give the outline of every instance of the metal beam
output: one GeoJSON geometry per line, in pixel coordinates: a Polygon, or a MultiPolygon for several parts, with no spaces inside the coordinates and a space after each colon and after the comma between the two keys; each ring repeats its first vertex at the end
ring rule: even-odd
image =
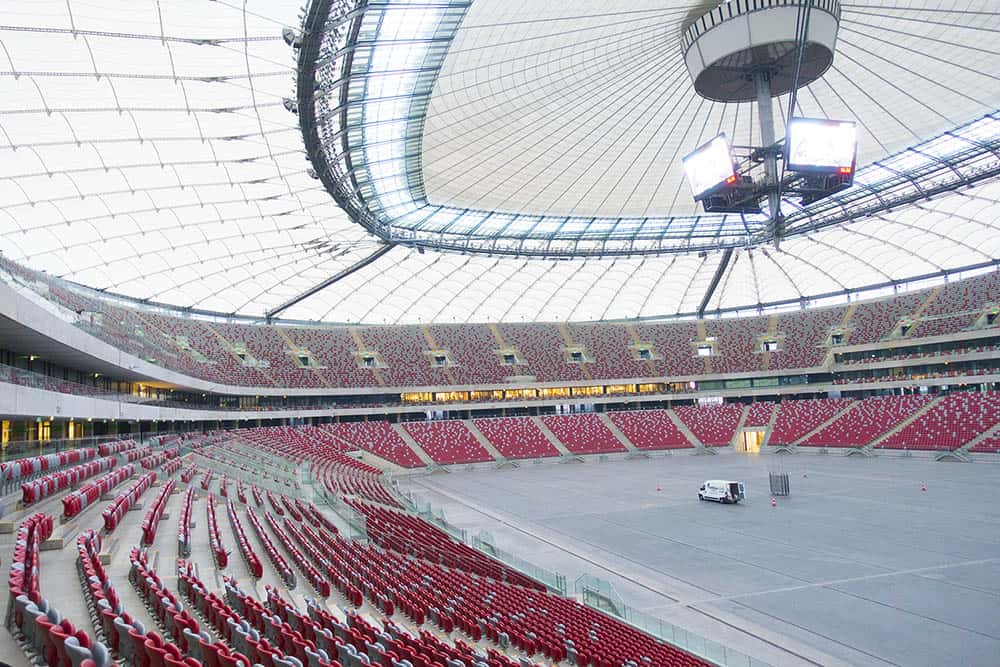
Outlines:
{"type": "Polygon", "coordinates": [[[697,312],[697,317],[702,318],[710,300],[714,293],[731,260],[733,253],[733,249],[728,247],[724,252],[720,262],[709,286],[701,302],[697,312]]]}
{"type": "Polygon", "coordinates": [[[349,267],[327,278],[319,283],[271,310],[266,312],[265,317],[268,323],[277,315],[294,305],[338,282],[372,263],[386,254],[396,246],[393,244],[385,244],[373,253],[355,263],[349,267]]]}

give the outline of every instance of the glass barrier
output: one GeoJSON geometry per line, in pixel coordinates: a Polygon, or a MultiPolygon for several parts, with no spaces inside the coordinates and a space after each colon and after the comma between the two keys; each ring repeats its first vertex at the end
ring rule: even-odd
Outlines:
{"type": "Polygon", "coordinates": [[[613,585],[607,581],[584,573],[574,583],[574,594],[586,605],[621,620],[638,629],[699,657],[724,667],[770,667],[769,663],[764,662],[668,622],[635,609],[626,604],[613,585]]]}

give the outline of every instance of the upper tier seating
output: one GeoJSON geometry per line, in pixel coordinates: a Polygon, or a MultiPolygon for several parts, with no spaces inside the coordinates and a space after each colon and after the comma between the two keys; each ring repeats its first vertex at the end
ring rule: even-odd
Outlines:
{"type": "Polygon", "coordinates": [[[758,339],[767,332],[768,318],[764,317],[751,318],[706,320],[706,336],[715,337],[718,345],[718,356],[711,357],[712,369],[718,373],[730,373],[761,370],[763,357],[758,344],[758,339]]]}
{"type": "Polygon", "coordinates": [[[692,320],[618,324],[614,323],[461,325],[405,326],[272,326],[227,323],[134,310],[84,295],[51,277],[2,260],[0,278],[47,286],[43,297],[76,314],[83,328],[122,350],[190,376],[230,385],[273,387],[377,387],[380,374],[387,386],[436,386],[503,383],[510,376],[534,375],[538,381],[574,381],[699,376],[710,371],[726,373],[817,367],[822,363],[830,330],[843,324],[849,329],[848,345],[876,342],[890,334],[901,317],[915,317],[924,302],[928,306],[907,339],[960,331],[973,324],[985,304],[998,299],[1000,272],[996,271],[942,286],[935,294],[931,289],[859,303],[846,323],[844,306],[735,319],[707,319],[701,322],[708,335],[716,337],[720,356],[697,358],[691,343],[698,340],[699,323],[692,320]],[[376,350],[388,366],[378,371],[358,366],[358,353],[362,347],[376,350]],[[590,364],[566,363],[564,351],[570,342],[583,346],[594,359],[590,364]],[[763,355],[758,348],[759,337],[772,331],[784,341],[781,351],[763,355]],[[446,349],[455,365],[446,370],[432,364],[428,354],[433,345],[446,349]],[[505,366],[496,351],[503,345],[516,348],[526,366],[505,366]],[[629,345],[642,342],[652,345],[652,359],[636,361],[629,345]],[[300,366],[293,353],[307,348],[316,364],[312,369],[300,366]],[[234,351],[242,344],[251,359],[241,360],[234,351]]]}
{"type": "Polygon", "coordinates": [[[429,358],[425,353],[430,349],[418,327],[384,326],[386,327],[367,327],[360,329],[360,335],[367,348],[377,351],[388,367],[380,371],[386,383],[391,386],[432,386],[450,384],[449,380],[443,368],[432,366],[429,358]]]}
{"type": "Polygon", "coordinates": [[[730,446],[743,411],[743,405],[736,403],[727,403],[718,405],[696,405],[675,407],[674,411],[700,442],[706,446],[715,447],[730,446]]]}
{"type": "Polygon", "coordinates": [[[488,419],[474,419],[473,422],[476,427],[503,456],[509,459],[518,459],[556,457],[561,454],[529,417],[503,417],[488,419]]]}
{"type": "Polygon", "coordinates": [[[588,454],[618,452],[626,452],[626,448],[604,424],[596,414],[588,413],[575,414],[542,416],[542,420],[547,427],[569,451],[578,454],[588,454]]]}
{"type": "Polygon", "coordinates": [[[642,411],[618,411],[608,413],[609,418],[638,449],[647,450],[661,450],[693,447],[665,410],[644,410],[642,411]]]}
{"type": "Polygon", "coordinates": [[[831,330],[839,325],[843,319],[846,308],[830,308],[814,311],[804,311],[800,313],[784,313],[778,316],[776,332],[781,338],[781,350],[771,354],[768,369],[773,370],[821,366],[828,349],[826,345],[831,330]]]}
{"type": "Polygon", "coordinates": [[[846,447],[858,447],[868,444],[891,429],[928,403],[933,397],[916,395],[897,396],[893,395],[867,398],[858,402],[833,422],[801,443],[805,446],[846,447]]]}
{"type": "Polygon", "coordinates": [[[367,422],[343,422],[334,424],[324,425],[333,435],[357,447],[405,468],[423,467],[424,463],[402,438],[393,428],[391,424],[385,421],[369,421],[367,422]]]}
{"type": "Polygon", "coordinates": [[[851,399],[828,398],[824,399],[792,400],[780,402],[773,430],[768,445],[791,445],[832,417],[851,403],[851,399]]]}
{"type": "Polygon", "coordinates": [[[913,315],[928,295],[927,290],[883,300],[864,302],[858,304],[849,324],[852,328],[847,342],[852,345],[877,342],[892,332],[897,323],[902,317],[913,315]]]}
{"type": "Polygon", "coordinates": [[[507,344],[516,348],[523,361],[527,363],[527,368],[519,367],[518,372],[510,375],[533,375],[538,382],[580,380],[587,378],[579,364],[566,362],[565,355],[566,342],[561,335],[557,325],[549,324],[500,324],[498,328],[507,344]]]}
{"type": "Polygon", "coordinates": [[[955,392],[947,395],[918,418],[880,443],[877,447],[891,449],[937,450],[943,449],[952,450],[959,448],[977,436],[987,431],[1000,422],[1000,392],[955,392]]]}
{"type": "Polygon", "coordinates": [[[441,421],[415,422],[404,423],[403,427],[432,459],[440,464],[458,464],[493,461],[495,460],[460,420],[443,420],[441,421]]]}
{"type": "Polygon", "coordinates": [[[506,377],[521,374],[516,367],[503,365],[501,356],[495,353],[500,347],[487,324],[464,324],[462,325],[436,325],[427,327],[439,347],[447,350],[452,361],[455,365],[449,369],[458,384],[495,384],[502,383],[506,377]]]}
{"type": "Polygon", "coordinates": [[[629,346],[633,341],[628,331],[624,326],[616,324],[588,323],[566,325],[574,343],[583,346],[593,358],[593,362],[585,367],[590,376],[610,379],[642,377],[649,374],[649,370],[642,361],[636,360],[629,346]]]}

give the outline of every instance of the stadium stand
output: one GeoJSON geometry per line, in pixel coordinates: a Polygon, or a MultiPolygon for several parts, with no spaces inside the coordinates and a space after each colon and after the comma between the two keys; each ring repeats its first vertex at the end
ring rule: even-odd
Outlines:
{"type": "Polygon", "coordinates": [[[784,401],[778,405],[774,427],[768,445],[791,445],[851,404],[850,399],[828,399],[819,399],[784,401]]]}
{"type": "Polygon", "coordinates": [[[775,404],[768,402],[756,402],[749,406],[744,424],[745,427],[767,426],[775,409],[775,404]]]}
{"type": "Polygon", "coordinates": [[[509,459],[521,459],[555,457],[561,454],[529,417],[503,417],[489,419],[473,419],[474,425],[503,456],[509,459]]]}
{"type": "Polygon", "coordinates": [[[957,392],[949,394],[923,414],[903,428],[876,445],[876,448],[922,450],[955,450],[1000,423],[1000,392],[957,392]]]}
{"type": "Polygon", "coordinates": [[[643,411],[618,411],[609,413],[608,416],[615,425],[637,449],[646,450],[659,450],[689,448],[693,446],[678,428],[665,410],[645,410],[643,411]]]}
{"type": "Polygon", "coordinates": [[[673,410],[700,442],[708,447],[720,447],[727,446],[732,442],[743,411],[743,405],[736,403],[727,403],[722,405],[677,406],[673,410]]]}
{"type": "Polygon", "coordinates": [[[547,428],[551,431],[568,450],[576,454],[589,454],[619,452],[627,451],[614,435],[601,421],[597,415],[590,413],[543,416],[542,420],[547,428]]]}
{"type": "Polygon", "coordinates": [[[475,463],[495,460],[482,446],[460,420],[443,420],[437,421],[404,423],[403,427],[432,459],[440,464],[475,463]]]}
{"type": "Polygon", "coordinates": [[[343,422],[324,426],[330,433],[343,441],[405,468],[423,467],[424,463],[392,427],[390,423],[383,421],[366,421],[364,422],[343,422]]]}
{"type": "Polygon", "coordinates": [[[800,444],[803,446],[844,447],[859,447],[869,443],[890,430],[928,403],[933,397],[916,395],[886,396],[872,397],[859,401],[848,411],[821,430],[811,435],[800,444]]]}

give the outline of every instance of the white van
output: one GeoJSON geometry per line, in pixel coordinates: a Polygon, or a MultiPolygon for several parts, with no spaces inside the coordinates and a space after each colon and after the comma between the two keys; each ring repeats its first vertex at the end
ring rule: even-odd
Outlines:
{"type": "Polygon", "coordinates": [[[708,480],[701,485],[698,492],[698,496],[699,500],[711,500],[723,503],[737,503],[741,500],[745,499],[745,491],[743,482],[722,480],[708,480]]]}

